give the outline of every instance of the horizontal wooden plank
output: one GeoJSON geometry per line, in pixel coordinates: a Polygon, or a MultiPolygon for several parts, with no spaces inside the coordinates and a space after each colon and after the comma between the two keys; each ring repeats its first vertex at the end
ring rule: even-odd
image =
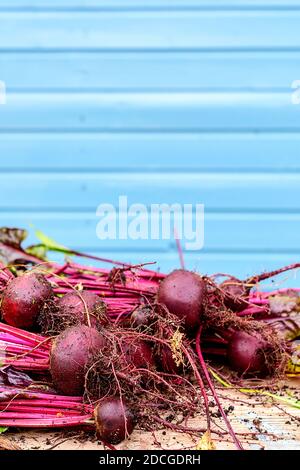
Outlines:
{"type": "Polygon", "coordinates": [[[182,53],[151,52],[144,54],[135,52],[111,53],[91,52],[31,53],[24,52],[0,53],[0,79],[5,81],[10,92],[16,90],[121,90],[162,90],[221,89],[282,89],[289,90],[292,82],[298,76],[300,57],[300,52],[246,52],[242,53],[234,52],[192,52],[182,53]]]}
{"type": "MultiPolygon", "coordinates": [[[[205,240],[203,253],[239,253],[243,255],[247,253],[275,254],[280,253],[295,253],[300,250],[299,234],[300,230],[300,214],[262,213],[207,213],[205,215],[205,240]]],[[[17,223],[19,227],[27,228],[30,234],[29,243],[37,243],[32,227],[39,229],[51,237],[71,248],[88,252],[98,250],[105,252],[114,250],[120,253],[128,251],[165,253],[171,251],[176,251],[175,241],[162,239],[156,240],[149,239],[131,240],[99,240],[96,235],[96,227],[99,219],[94,212],[40,212],[25,212],[1,213],[0,218],[2,226],[13,226],[17,223]]],[[[182,246],[185,250],[185,243],[183,239],[182,246]]]]}
{"type": "Polygon", "coordinates": [[[79,50],[83,49],[98,50],[172,50],[259,49],[296,49],[300,47],[299,27],[300,23],[300,11],[232,11],[228,12],[204,11],[156,11],[140,12],[136,11],[122,12],[22,12],[0,12],[1,29],[0,34],[0,50],[79,50]]]}
{"type": "Polygon", "coordinates": [[[299,149],[300,143],[300,133],[283,133],[249,134],[239,133],[167,134],[143,133],[121,134],[116,133],[108,134],[85,133],[55,134],[36,133],[10,134],[3,133],[0,137],[0,171],[18,171],[22,172],[39,171],[127,171],[135,172],[145,170],[150,171],[224,171],[228,172],[241,171],[258,171],[279,172],[300,171],[299,149]]]}
{"type": "Polygon", "coordinates": [[[48,0],[41,2],[38,0],[0,0],[0,9],[35,9],[39,10],[64,9],[73,9],[78,8],[83,9],[140,9],[179,9],[177,8],[186,9],[232,9],[236,8],[241,9],[250,9],[261,8],[265,9],[278,8],[286,9],[287,8],[298,8],[300,5],[298,0],[232,0],[171,0],[143,0],[142,4],[140,0],[74,0],[70,1],[66,0],[48,0]]]}
{"type": "Polygon", "coordinates": [[[53,93],[49,94],[37,93],[8,93],[6,106],[0,106],[0,130],[62,130],[133,131],[137,130],[162,131],[174,130],[185,131],[237,130],[241,131],[286,130],[300,130],[300,106],[292,105],[292,94],[280,92],[276,93],[224,92],[207,92],[177,93],[53,93]]]}
{"type": "Polygon", "coordinates": [[[103,202],[117,205],[119,195],[127,195],[129,204],[136,203],[151,204],[172,203],[191,204],[200,203],[205,204],[207,210],[254,211],[298,211],[300,207],[300,175],[296,173],[197,173],[193,172],[169,173],[132,173],[71,173],[20,173],[7,174],[1,178],[0,193],[0,208],[4,210],[22,210],[31,209],[36,211],[50,209],[61,211],[68,210],[87,210],[96,211],[97,206],[103,202]]]}

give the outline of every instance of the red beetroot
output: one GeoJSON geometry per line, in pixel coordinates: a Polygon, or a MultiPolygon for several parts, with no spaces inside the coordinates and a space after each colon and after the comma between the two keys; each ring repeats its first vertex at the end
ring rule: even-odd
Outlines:
{"type": "Polygon", "coordinates": [[[159,287],[157,299],[159,303],[165,305],[169,311],[171,313],[184,320],[187,331],[193,331],[200,324],[201,318],[201,314],[206,295],[206,286],[205,282],[200,276],[193,272],[180,269],[172,272],[162,281],[159,287]]]}
{"type": "Polygon", "coordinates": [[[100,401],[94,412],[96,427],[96,431],[98,439],[105,442],[116,445],[128,437],[133,432],[134,426],[134,417],[126,402],[117,397],[111,396],[100,401]]]}
{"type": "Polygon", "coordinates": [[[264,377],[274,373],[274,360],[277,356],[273,346],[269,342],[265,340],[258,334],[252,334],[242,331],[238,331],[233,334],[228,345],[227,352],[228,360],[232,368],[241,374],[259,377],[264,377]]]}
{"type": "Polygon", "coordinates": [[[84,324],[88,326],[95,327],[99,324],[104,325],[108,323],[108,318],[106,315],[106,305],[97,294],[87,291],[72,291],[57,300],[56,305],[61,315],[74,320],[74,324],[84,324]]]}
{"type": "Polygon", "coordinates": [[[51,349],[50,362],[50,370],[53,382],[58,391],[66,395],[82,395],[84,391],[85,378],[86,368],[89,363],[105,345],[105,339],[96,329],[90,328],[84,325],[78,325],[69,328],[64,331],[55,339],[51,349]]]}
{"type": "Polygon", "coordinates": [[[53,296],[53,291],[51,285],[42,274],[31,272],[33,273],[26,273],[19,277],[13,279],[7,286],[3,294],[1,310],[3,318],[9,325],[29,330],[35,327],[38,316],[46,302],[53,296]]]}
{"type": "Polygon", "coordinates": [[[121,342],[121,347],[123,351],[125,359],[128,364],[131,364],[137,368],[150,368],[154,367],[154,361],[151,348],[145,341],[139,340],[133,340],[125,337],[121,342]]]}
{"type": "Polygon", "coordinates": [[[234,277],[230,277],[230,278],[224,281],[220,286],[222,290],[226,295],[224,299],[225,305],[233,311],[236,312],[242,311],[244,309],[248,307],[247,297],[249,293],[249,289],[246,288],[244,283],[238,279],[234,277]]]}
{"type": "Polygon", "coordinates": [[[148,329],[146,328],[150,326],[151,320],[150,322],[150,317],[152,312],[152,308],[149,306],[145,305],[141,305],[132,312],[130,319],[130,325],[131,327],[139,330],[143,330],[148,329]]]}
{"type": "Polygon", "coordinates": [[[173,354],[170,348],[166,345],[161,345],[160,352],[159,350],[159,355],[157,355],[157,361],[162,370],[167,373],[172,374],[180,374],[181,369],[180,368],[176,363],[174,359],[173,354]]]}

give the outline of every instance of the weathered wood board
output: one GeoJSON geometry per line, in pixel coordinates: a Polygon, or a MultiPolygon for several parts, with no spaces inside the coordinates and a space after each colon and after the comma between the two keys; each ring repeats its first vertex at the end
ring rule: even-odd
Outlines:
{"type": "MultiPolygon", "coordinates": [[[[233,390],[217,389],[226,410],[230,407],[228,415],[235,430],[238,434],[245,449],[295,449],[300,450],[300,409],[285,405],[279,402],[272,402],[265,397],[250,397],[233,390]]],[[[24,450],[61,450],[65,449],[82,450],[100,450],[104,447],[97,442],[92,434],[86,434],[82,431],[75,430],[64,432],[58,431],[37,431],[11,430],[2,435],[11,444],[15,445],[24,450]]],[[[128,440],[120,444],[118,448],[123,450],[178,449],[195,449],[201,435],[191,438],[185,434],[172,432],[158,431],[153,434],[136,430],[128,440]]],[[[227,435],[220,436],[212,434],[213,439],[216,449],[233,449],[234,446],[227,435]]],[[[289,381],[289,391],[296,399],[300,394],[300,379],[289,381]]],[[[220,418],[216,417],[216,408],[212,408],[213,429],[218,430],[224,429],[224,424],[220,418]]],[[[188,422],[195,427],[205,427],[206,423],[204,417],[197,417],[188,422]]]]}

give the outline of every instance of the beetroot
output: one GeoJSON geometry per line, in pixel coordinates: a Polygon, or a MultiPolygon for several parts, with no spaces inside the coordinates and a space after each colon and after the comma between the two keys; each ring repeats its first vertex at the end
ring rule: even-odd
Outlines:
{"type": "Polygon", "coordinates": [[[244,283],[235,277],[231,277],[222,283],[221,282],[220,287],[225,294],[224,300],[224,304],[234,312],[239,312],[247,308],[248,304],[246,299],[250,291],[246,288],[244,283]]]}
{"type": "Polygon", "coordinates": [[[159,303],[165,305],[171,314],[175,315],[184,321],[187,331],[193,331],[200,324],[201,318],[201,314],[206,295],[206,285],[204,280],[197,274],[186,270],[180,269],[172,272],[162,281],[159,287],[157,299],[159,303]]]}
{"type": "Polygon", "coordinates": [[[172,374],[176,374],[178,375],[180,373],[181,369],[176,363],[171,350],[167,345],[161,345],[159,353],[156,357],[158,365],[160,366],[161,370],[167,373],[172,374]]]}
{"type": "Polygon", "coordinates": [[[59,298],[56,304],[60,315],[65,317],[74,322],[74,324],[84,324],[88,326],[95,327],[99,324],[106,325],[108,321],[108,317],[106,315],[106,305],[97,294],[87,291],[77,292],[79,291],[72,291],[59,298]]]}
{"type": "Polygon", "coordinates": [[[82,395],[84,391],[85,378],[86,368],[89,362],[99,353],[101,349],[105,347],[105,339],[96,329],[90,328],[84,325],[78,325],[69,328],[64,331],[55,339],[51,350],[50,359],[50,370],[53,382],[58,391],[66,395],[82,395]]]}
{"type": "Polygon", "coordinates": [[[152,312],[152,308],[149,306],[145,305],[141,305],[132,312],[130,319],[130,325],[131,327],[139,330],[143,330],[148,329],[146,328],[150,326],[151,320],[150,322],[150,317],[152,312]]]}
{"type": "Polygon", "coordinates": [[[127,363],[132,365],[137,368],[150,368],[154,367],[154,361],[151,348],[145,341],[140,340],[136,340],[132,341],[132,339],[124,337],[121,342],[121,346],[125,359],[127,363]]]}
{"type": "Polygon", "coordinates": [[[1,310],[3,318],[9,325],[25,329],[30,329],[34,328],[38,316],[46,302],[53,296],[53,291],[51,285],[42,274],[31,272],[33,273],[27,273],[10,281],[3,294],[1,310]]]}
{"type": "Polygon", "coordinates": [[[111,444],[118,444],[129,436],[133,432],[134,426],[134,419],[133,414],[124,400],[122,402],[119,397],[111,396],[100,401],[96,408],[94,413],[96,425],[96,431],[98,439],[111,444]]]}
{"type": "Polygon", "coordinates": [[[242,331],[237,331],[232,336],[229,342],[227,350],[227,355],[230,366],[240,374],[259,377],[264,377],[273,374],[277,355],[275,350],[271,343],[261,337],[261,335],[252,333],[252,334],[242,331]]]}

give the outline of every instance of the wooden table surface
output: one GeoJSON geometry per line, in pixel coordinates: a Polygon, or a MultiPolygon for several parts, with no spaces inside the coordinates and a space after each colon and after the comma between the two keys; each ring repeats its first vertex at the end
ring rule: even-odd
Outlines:
{"type": "MultiPolygon", "coordinates": [[[[219,395],[225,408],[232,407],[228,415],[235,430],[239,435],[245,449],[300,449],[300,409],[273,402],[265,397],[250,397],[232,390],[218,389],[219,395]]],[[[55,450],[69,449],[86,450],[90,449],[97,450],[103,449],[102,445],[98,443],[92,433],[75,430],[64,432],[58,430],[52,431],[38,431],[10,430],[0,436],[0,445],[6,446],[17,447],[24,450],[30,449],[55,450]]],[[[195,449],[200,437],[191,438],[185,434],[162,431],[158,431],[153,434],[136,430],[128,440],[120,444],[118,448],[123,450],[130,449],[141,449],[145,450],[156,449],[195,449]]],[[[217,449],[233,449],[234,447],[227,435],[221,436],[212,433],[213,441],[217,449]]],[[[300,397],[300,379],[295,379],[288,382],[289,392],[295,397],[300,397]]],[[[201,415],[188,422],[195,427],[205,427],[205,419],[201,415]]],[[[213,417],[213,428],[221,430],[218,426],[224,428],[224,424],[220,418],[213,417]]],[[[214,416],[217,408],[211,408],[212,413],[214,416]]]]}

